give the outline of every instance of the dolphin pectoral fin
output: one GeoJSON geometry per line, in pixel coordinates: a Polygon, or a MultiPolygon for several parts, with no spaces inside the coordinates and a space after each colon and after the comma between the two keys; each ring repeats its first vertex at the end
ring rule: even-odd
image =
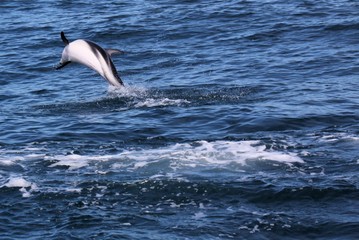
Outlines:
{"type": "Polygon", "coordinates": [[[113,54],[123,54],[126,52],[116,49],[106,49],[106,52],[111,56],[113,54]]]}
{"type": "Polygon", "coordinates": [[[61,62],[57,65],[55,67],[56,70],[58,70],[64,67],[70,63],[72,62],[70,61],[66,61],[68,62],[62,62],[64,63],[61,62]]]}
{"type": "Polygon", "coordinates": [[[65,45],[68,45],[69,43],[68,39],[66,38],[64,33],[62,30],[61,34],[61,38],[65,45]]]}

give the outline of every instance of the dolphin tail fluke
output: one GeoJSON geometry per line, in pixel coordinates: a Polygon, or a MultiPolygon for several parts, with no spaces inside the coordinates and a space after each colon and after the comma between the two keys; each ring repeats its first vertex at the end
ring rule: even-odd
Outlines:
{"type": "Polygon", "coordinates": [[[62,30],[61,34],[61,38],[65,45],[68,45],[69,43],[68,39],[66,38],[64,33],[62,30]]]}

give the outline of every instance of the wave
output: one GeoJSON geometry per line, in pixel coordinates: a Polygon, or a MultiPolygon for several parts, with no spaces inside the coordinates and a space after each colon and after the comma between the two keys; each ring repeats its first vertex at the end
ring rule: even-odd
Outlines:
{"type": "Polygon", "coordinates": [[[18,150],[4,153],[0,160],[0,165],[4,167],[18,164],[22,164],[27,161],[33,161],[37,159],[43,159],[48,162],[49,167],[67,166],[69,170],[73,170],[89,166],[95,162],[110,162],[110,168],[119,168],[123,167],[132,170],[147,167],[156,162],[166,162],[169,167],[173,170],[190,167],[191,168],[201,167],[205,166],[210,167],[230,167],[234,164],[241,166],[247,165],[254,161],[272,161],[290,165],[294,163],[298,163],[303,164],[304,162],[297,154],[285,151],[274,150],[275,146],[268,145],[258,140],[231,141],[223,140],[211,141],[201,140],[187,143],[178,143],[166,146],[155,148],[127,148],[116,154],[82,154],[74,152],[65,154],[49,155],[43,152],[47,151],[45,147],[37,148],[25,148],[22,152],[18,150]],[[20,157],[16,154],[20,152],[20,157]]]}
{"type": "Polygon", "coordinates": [[[48,171],[54,171],[55,179],[59,172],[66,172],[66,174],[80,173],[84,175],[110,176],[114,173],[121,173],[122,177],[140,173],[145,179],[153,181],[157,179],[186,181],[187,173],[192,177],[204,175],[214,179],[221,173],[242,174],[247,171],[254,172],[260,172],[265,171],[269,168],[279,170],[283,168],[294,168],[305,163],[298,154],[284,149],[276,150],[260,141],[255,140],[235,141],[220,140],[216,141],[208,141],[203,140],[184,143],[180,143],[154,148],[129,148],[117,153],[111,154],[100,152],[89,154],[77,152],[63,153],[64,154],[47,153],[46,147],[38,148],[27,147],[22,151],[13,151],[3,154],[0,160],[0,189],[18,189],[23,197],[29,197],[38,192],[50,191],[61,192],[79,192],[83,188],[68,182],[62,182],[61,186],[52,186],[50,190],[45,186],[51,183],[51,177],[44,182],[38,180],[32,181],[33,177],[27,175],[28,165],[39,164],[48,171]]]}
{"type": "Polygon", "coordinates": [[[180,169],[209,167],[214,168],[221,167],[230,169],[235,165],[243,166],[253,161],[272,161],[284,164],[305,163],[297,154],[271,150],[259,141],[218,141],[210,142],[202,140],[189,143],[179,143],[165,147],[150,149],[135,149],[125,150],[119,154],[109,155],[79,155],[77,154],[46,156],[45,160],[53,162],[49,167],[67,166],[69,170],[73,170],[89,166],[94,162],[98,162],[111,161],[111,165],[109,170],[120,169],[126,169],[132,171],[142,168],[151,168],[151,165],[157,165],[165,167],[169,167],[173,171],[180,169]]]}
{"type": "Polygon", "coordinates": [[[110,86],[106,96],[96,99],[82,101],[68,102],[56,104],[51,104],[38,106],[34,106],[34,108],[51,113],[92,113],[116,111],[121,111],[145,107],[150,108],[156,107],[179,106],[192,106],[209,105],[232,104],[236,104],[253,100],[248,96],[250,96],[257,92],[257,88],[234,86],[204,85],[198,85],[200,86],[182,87],[174,86],[166,88],[157,89],[153,88],[146,88],[138,86],[126,86],[126,88],[116,89],[110,86]]]}

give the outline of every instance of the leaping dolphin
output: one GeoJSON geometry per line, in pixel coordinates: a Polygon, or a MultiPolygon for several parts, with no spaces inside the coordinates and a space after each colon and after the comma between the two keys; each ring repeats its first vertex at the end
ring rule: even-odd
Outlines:
{"type": "Polygon", "coordinates": [[[122,54],[123,52],[119,50],[113,49],[103,49],[98,45],[90,41],[86,40],[79,39],[71,42],[66,38],[64,32],[61,32],[61,38],[65,45],[60,62],[55,68],[60,69],[64,67],[68,64],[72,62],[76,62],[84,65],[96,71],[113,86],[120,87],[124,85],[121,79],[118,74],[116,69],[111,59],[111,54],[122,54]]]}

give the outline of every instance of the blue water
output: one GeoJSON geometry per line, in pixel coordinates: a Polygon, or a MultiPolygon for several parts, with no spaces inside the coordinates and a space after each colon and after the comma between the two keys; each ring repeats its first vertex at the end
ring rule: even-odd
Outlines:
{"type": "Polygon", "coordinates": [[[0,239],[359,239],[359,233],[359,96],[359,2],[351,0],[327,1],[305,0],[231,1],[139,1],[47,1],[5,1],[0,3],[0,72],[0,239]],[[113,60],[126,86],[122,89],[113,89],[94,71],[84,66],[73,63],[58,71],[52,69],[60,60],[64,46],[60,37],[61,30],[65,32],[69,40],[88,39],[106,48],[122,49],[126,54],[113,56],[113,60]]]}

